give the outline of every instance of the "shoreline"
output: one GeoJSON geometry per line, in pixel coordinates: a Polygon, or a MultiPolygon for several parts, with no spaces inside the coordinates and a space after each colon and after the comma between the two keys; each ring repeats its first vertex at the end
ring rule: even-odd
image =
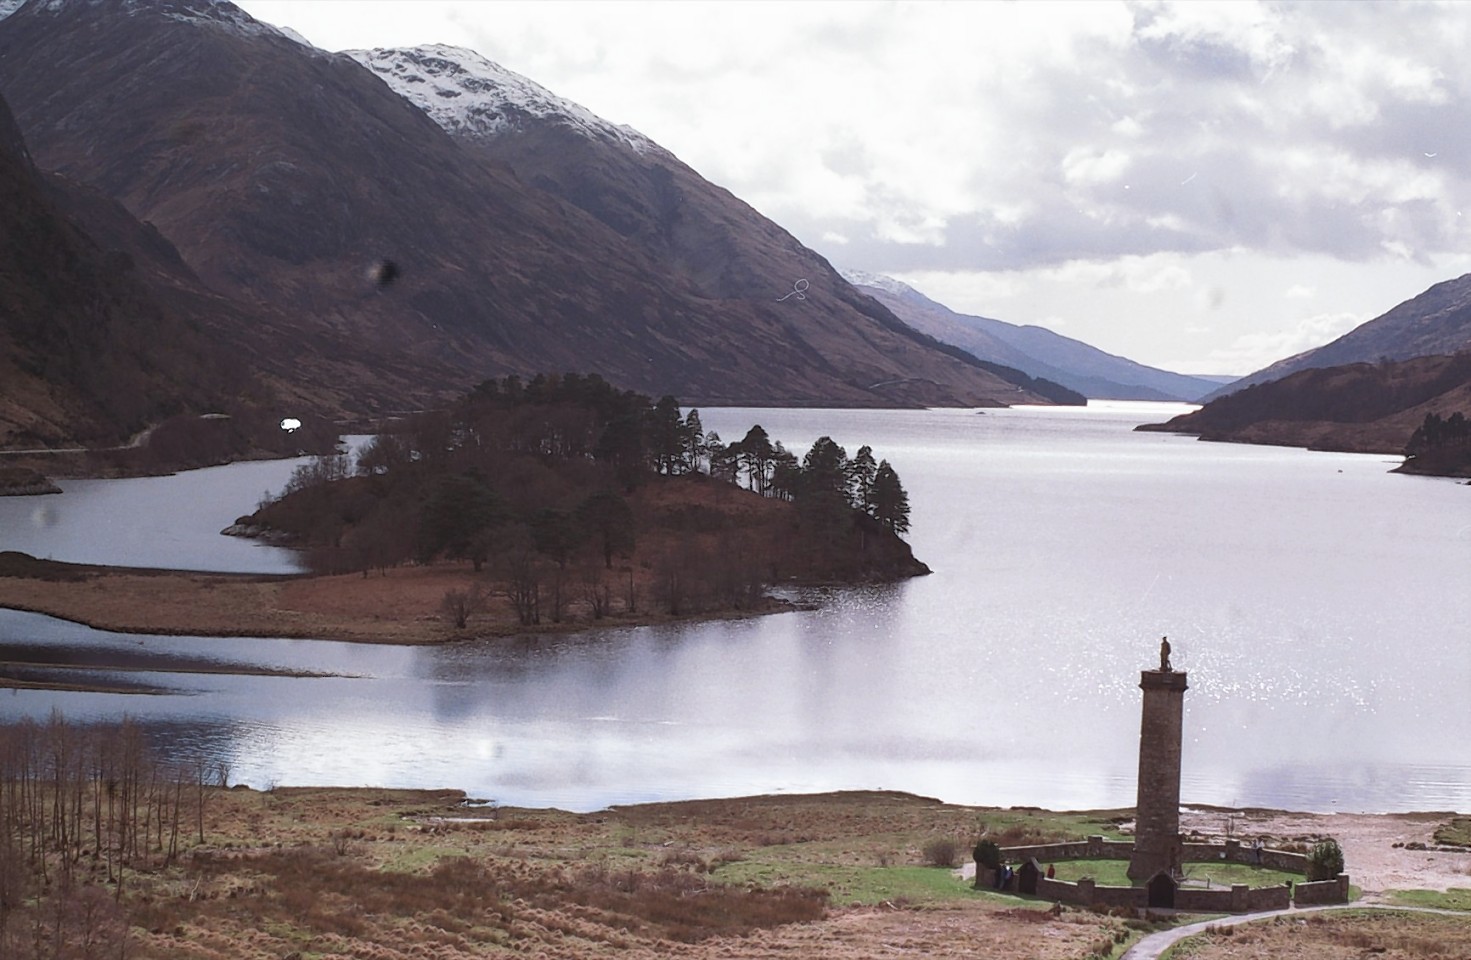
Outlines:
{"type": "Polygon", "coordinates": [[[222,638],[263,638],[413,645],[434,645],[479,640],[557,636],[612,629],[746,618],[803,609],[803,605],[768,595],[750,608],[693,611],[676,615],[646,609],[635,612],[611,612],[597,619],[576,608],[560,621],[524,625],[496,594],[458,630],[441,610],[446,591],[490,584],[466,565],[442,564],[426,567],[403,567],[369,575],[254,574],[119,567],[41,560],[11,552],[0,554],[0,608],[42,615],[109,633],[222,638]]]}

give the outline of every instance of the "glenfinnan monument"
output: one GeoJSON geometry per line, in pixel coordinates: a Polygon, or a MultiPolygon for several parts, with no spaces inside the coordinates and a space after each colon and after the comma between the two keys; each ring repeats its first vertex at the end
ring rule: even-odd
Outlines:
{"type": "Polygon", "coordinates": [[[1179,826],[1179,812],[1183,703],[1183,695],[1187,688],[1187,674],[1171,668],[1169,639],[1163,638],[1161,644],[1159,669],[1142,671],[1140,686],[1143,691],[1134,851],[1126,875],[1135,882],[1146,881],[1162,873],[1177,877],[1181,871],[1182,849],[1179,826]]]}

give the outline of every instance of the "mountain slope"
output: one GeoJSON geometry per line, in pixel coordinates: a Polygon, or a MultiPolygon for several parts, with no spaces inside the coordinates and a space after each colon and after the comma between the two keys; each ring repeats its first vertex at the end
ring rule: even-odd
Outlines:
{"type": "MultiPolygon", "coordinates": [[[[116,443],[158,418],[188,409],[227,404],[252,388],[249,380],[201,335],[194,319],[162,302],[150,286],[143,244],[101,245],[79,225],[78,219],[113,221],[119,231],[128,232],[127,215],[111,202],[46,177],[35,168],[4,101],[0,99],[0,446],[49,447],[77,442],[116,443]],[[92,206],[90,217],[76,217],[76,208],[92,206]]],[[[160,239],[151,254],[167,259],[169,248],[160,239]]],[[[138,237],[147,237],[143,227],[130,224],[138,237]]]]}
{"type": "Polygon", "coordinates": [[[843,271],[846,278],[916,329],[966,350],[980,358],[1010,365],[1034,376],[1047,378],[1096,399],[1177,400],[1193,401],[1219,388],[1217,381],[1159,370],[1106,352],[1038,326],[1020,326],[988,318],[957,313],[898,280],[859,271],[843,271]]]}
{"type": "Polygon", "coordinates": [[[1315,449],[1400,454],[1428,413],[1448,417],[1458,412],[1471,417],[1471,350],[1453,354],[1302,370],[1275,381],[1255,385],[1209,402],[1200,409],[1161,424],[1143,426],[1137,429],[1195,434],[1203,439],[1307,447],[1315,449]]]}
{"type": "MultiPolygon", "coordinates": [[[[33,0],[0,22],[0,79],[38,163],[103,190],[169,238],[205,285],[236,300],[265,304],[289,318],[303,348],[267,343],[257,349],[293,385],[329,383],[336,395],[366,411],[423,404],[492,375],[557,370],[595,371],[616,384],[653,394],[674,393],[700,403],[975,404],[1043,400],[910,331],[886,310],[855,294],[811,250],[775,247],[761,264],[724,268],[736,224],[712,250],[689,256],[705,270],[674,270],[595,216],[545,190],[532,189],[513,169],[460,142],[349,57],[324,53],[256,22],[224,0],[33,0]],[[811,279],[807,300],[776,301],[799,276],[811,279]],[[395,268],[371,282],[368,272],[386,258],[395,268]]],[[[674,229],[671,245],[684,251],[700,246],[674,229]]]]}
{"type": "Polygon", "coordinates": [[[1253,385],[1280,379],[1298,371],[1357,363],[1451,354],[1471,347],[1471,273],[1440,283],[1325,345],[1280,361],[1231,384],[1216,394],[1221,395],[1253,385]]]}
{"type": "MultiPolygon", "coordinates": [[[[905,352],[939,350],[973,367],[972,358],[909,328],[888,312],[857,296],[825,260],[728,191],[709,182],[667,150],[632,128],[616,125],[469,50],[440,44],[414,48],[347,51],[476,154],[506,165],[527,184],[581,210],[611,230],[663,272],[671,274],[702,299],[742,302],[801,320],[800,335],[827,357],[841,357],[853,350],[852,337],[881,346],[869,331],[878,328],[889,346],[905,352]],[[781,298],[793,293],[800,279],[802,297],[781,298]]],[[[1001,400],[1032,390],[1061,402],[1077,402],[1067,392],[993,366],[986,381],[1001,400]]]]}

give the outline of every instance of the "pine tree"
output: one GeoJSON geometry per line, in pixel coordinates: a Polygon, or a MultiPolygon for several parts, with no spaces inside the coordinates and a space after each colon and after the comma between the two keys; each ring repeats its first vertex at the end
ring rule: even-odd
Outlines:
{"type": "Polygon", "coordinates": [[[908,532],[910,511],[908,497],[896,473],[885,459],[877,468],[866,505],[867,512],[895,533],[901,535],[908,532]]]}
{"type": "Polygon", "coordinates": [[[866,509],[877,468],[870,445],[862,445],[848,464],[849,501],[855,509],[866,509]]]}

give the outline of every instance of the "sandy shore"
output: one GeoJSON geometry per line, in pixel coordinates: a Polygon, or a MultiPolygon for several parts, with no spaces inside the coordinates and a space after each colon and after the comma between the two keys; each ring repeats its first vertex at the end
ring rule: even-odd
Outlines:
{"type": "Polygon", "coordinates": [[[1344,851],[1346,868],[1354,884],[1370,895],[1393,889],[1423,889],[1443,891],[1454,888],[1471,888],[1471,848],[1435,850],[1434,830],[1450,818],[1447,813],[1379,814],[1313,814],[1276,811],[1249,811],[1242,813],[1196,809],[1182,814],[1181,829],[1218,840],[1227,837],[1228,824],[1232,835],[1248,841],[1260,837],[1270,846],[1282,841],[1308,841],[1329,836],[1338,841],[1344,851]],[[1411,848],[1418,844],[1427,849],[1411,848]]]}

